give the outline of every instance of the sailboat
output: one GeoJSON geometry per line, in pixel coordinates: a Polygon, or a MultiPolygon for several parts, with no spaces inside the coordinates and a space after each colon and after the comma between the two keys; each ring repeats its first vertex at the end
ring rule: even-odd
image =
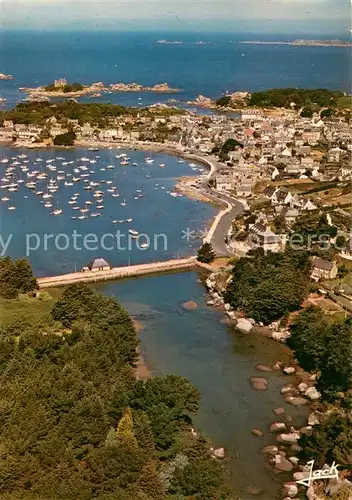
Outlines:
{"type": "Polygon", "coordinates": [[[125,199],[125,197],[123,202],[121,202],[121,206],[126,206],[127,204],[125,199]]]}

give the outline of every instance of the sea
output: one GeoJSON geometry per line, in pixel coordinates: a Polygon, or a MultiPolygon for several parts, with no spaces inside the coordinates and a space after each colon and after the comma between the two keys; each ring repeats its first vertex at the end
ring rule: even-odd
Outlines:
{"type": "MultiPolygon", "coordinates": [[[[18,90],[19,87],[33,87],[47,84],[55,79],[64,78],[71,82],[78,82],[86,84],[100,81],[106,84],[121,82],[127,83],[136,82],[148,86],[165,82],[172,87],[182,89],[178,94],[128,93],[114,93],[103,96],[100,100],[132,106],[144,106],[170,99],[176,99],[184,104],[200,95],[216,98],[228,91],[258,91],[270,88],[290,87],[307,88],[327,88],[350,92],[351,61],[349,48],[276,45],[246,45],[238,42],[249,40],[293,40],[298,37],[294,35],[245,35],[204,33],[190,34],[186,33],[100,32],[16,31],[3,30],[1,38],[1,63],[0,72],[13,75],[16,79],[9,81],[0,81],[0,97],[7,99],[6,107],[11,107],[25,97],[24,93],[18,90]],[[160,40],[182,42],[177,44],[161,44],[160,40]]],[[[82,100],[89,102],[89,97],[82,100]]]]}
{"type": "MultiPolygon", "coordinates": [[[[43,199],[21,184],[20,191],[8,193],[10,200],[1,203],[0,229],[3,243],[12,234],[6,253],[15,258],[26,256],[26,235],[36,234],[40,239],[38,247],[27,256],[38,276],[60,274],[77,270],[96,256],[102,256],[114,265],[125,265],[194,254],[201,241],[201,231],[208,227],[217,210],[210,205],[183,197],[171,196],[179,176],[203,174],[172,156],[152,152],[153,164],[145,163],[146,152],[105,149],[93,153],[82,149],[66,150],[25,150],[0,148],[0,159],[9,158],[9,163],[15,163],[16,179],[27,180],[21,166],[47,172],[49,176],[35,189],[46,192],[52,171],[45,166],[51,163],[64,172],[50,210],[44,207],[43,199]],[[52,249],[53,237],[44,245],[44,234],[94,233],[100,236],[118,230],[126,232],[131,228],[145,234],[164,233],[169,237],[167,250],[136,249],[117,251],[74,249],[71,244],[62,251],[66,238],[61,236],[58,248],[52,249]],[[69,201],[77,194],[77,204],[82,208],[89,207],[89,215],[97,210],[96,205],[87,205],[85,201],[94,201],[92,194],[84,190],[84,177],[76,186],[70,186],[74,168],[85,164],[84,156],[97,161],[87,168],[97,171],[85,179],[97,179],[104,192],[102,216],[77,219],[69,201]],[[123,152],[131,157],[131,166],[123,167],[115,157],[123,152]],[[120,196],[114,198],[107,188],[115,184],[120,196]],[[63,209],[61,216],[50,215],[53,209],[63,209]],[[9,203],[17,209],[8,211],[9,203]]],[[[62,76],[71,82],[94,83],[136,82],[145,85],[167,82],[170,86],[182,89],[179,94],[117,93],[102,96],[101,101],[133,106],[143,106],[175,99],[183,106],[200,94],[214,98],[228,91],[257,91],[275,87],[328,88],[350,92],[350,49],[330,47],[298,47],[282,45],[244,45],[240,40],[291,40],[298,37],[286,35],[264,35],[153,33],[6,31],[2,34],[2,55],[0,71],[15,76],[13,81],[0,81],[0,97],[8,99],[3,109],[12,107],[26,96],[18,87],[43,85],[62,76]],[[163,39],[182,42],[178,44],[157,43],[163,39]]],[[[243,334],[224,324],[224,314],[207,306],[207,297],[202,275],[195,272],[182,273],[98,284],[97,289],[117,298],[144,327],[140,335],[142,352],[154,375],[173,373],[188,377],[201,392],[201,406],[194,425],[212,440],[214,447],[224,446],[234,491],[243,499],[260,498],[264,500],[279,498],[280,481],[290,478],[281,474],[279,478],[270,471],[261,452],[263,446],[275,441],[268,428],[276,418],[272,409],[283,406],[295,425],[304,424],[308,409],[289,406],[280,395],[280,388],[293,379],[276,372],[268,373],[268,391],[256,392],[250,386],[249,377],[262,374],[256,370],[257,363],[272,364],[278,360],[290,363],[290,354],[284,346],[254,333],[243,334]],[[181,304],[189,299],[199,304],[195,311],[186,311],[181,304]],[[262,491],[258,497],[249,494],[248,486],[258,486],[262,491]],[[264,431],[263,439],[250,434],[253,427],[264,431]]],[[[0,164],[1,175],[9,164],[0,164]]],[[[36,246],[36,236],[32,236],[31,245],[36,246]]]]}

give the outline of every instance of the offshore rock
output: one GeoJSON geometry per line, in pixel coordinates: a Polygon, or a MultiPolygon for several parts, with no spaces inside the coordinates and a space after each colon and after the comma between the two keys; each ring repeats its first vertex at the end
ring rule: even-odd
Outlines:
{"type": "Polygon", "coordinates": [[[267,388],[268,382],[266,378],[262,377],[251,377],[250,380],[251,384],[253,389],[260,391],[261,390],[266,390],[267,388]]]}

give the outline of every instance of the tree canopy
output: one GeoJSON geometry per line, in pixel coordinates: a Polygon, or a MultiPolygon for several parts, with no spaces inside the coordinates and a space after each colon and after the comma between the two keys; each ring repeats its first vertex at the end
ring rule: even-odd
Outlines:
{"type": "Polygon", "coordinates": [[[250,256],[242,258],[235,262],[232,272],[232,279],[227,288],[225,295],[225,301],[231,304],[231,306],[257,321],[266,324],[278,319],[292,311],[299,309],[301,303],[308,291],[308,282],[307,271],[309,267],[308,253],[302,252],[269,253],[265,255],[261,248],[252,252],[250,256]]]}
{"type": "Polygon", "coordinates": [[[296,104],[296,109],[301,108],[299,107],[314,105],[320,107],[337,107],[339,98],[343,97],[343,92],[324,89],[308,89],[286,88],[280,89],[272,89],[251,94],[249,101],[249,106],[278,107],[290,108],[292,103],[296,104]]]}
{"type": "Polygon", "coordinates": [[[37,283],[36,279],[33,275],[31,267],[26,259],[18,259],[17,261],[13,261],[10,257],[0,257],[0,296],[7,299],[16,298],[18,294],[31,292],[37,287],[37,283]]]}
{"type": "Polygon", "coordinates": [[[205,263],[209,263],[213,262],[216,256],[216,255],[211,244],[207,242],[205,242],[198,251],[197,256],[198,261],[205,263]]]}
{"type": "Polygon", "coordinates": [[[131,319],[116,299],[97,293],[85,285],[71,285],[62,293],[45,322],[0,329],[0,405],[1,409],[0,460],[0,496],[5,499],[38,500],[87,500],[93,498],[105,500],[120,500],[186,498],[191,494],[198,500],[234,498],[226,485],[224,467],[209,454],[210,445],[202,436],[194,437],[189,430],[199,405],[199,393],[185,378],[171,375],[137,382],[133,370],[136,359],[137,338],[131,319]]]}
{"type": "Polygon", "coordinates": [[[291,326],[291,335],[286,342],[294,352],[299,364],[306,370],[319,372],[317,387],[327,400],[334,400],[340,391],[346,391],[351,387],[352,381],[352,319],[348,318],[341,322],[331,324],[319,308],[312,306],[301,311],[294,320],[291,326]]]}

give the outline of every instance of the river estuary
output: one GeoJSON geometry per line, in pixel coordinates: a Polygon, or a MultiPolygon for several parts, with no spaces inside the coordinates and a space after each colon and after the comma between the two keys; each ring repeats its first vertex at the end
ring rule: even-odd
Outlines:
{"type": "MultiPolygon", "coordinates": [[[[281,386],[290,381],[290,377],[273,372],[265,374],[269,381],[268,391],[256,392],[251,387],[247,378],[260,374],[255,368],[257,363],[272,364],[278,360],[288,361],[289,357],[285,347],[267,338],[252,334],[246,335],[232,330],[221,322],[225,314],[206,306],[207,294],[197,272],[185,273],[106,283],[97,287],[105,293],[115,296],[144,327],[140,334],[142,352],[153,375],[172,373],[185,376],[199,389],[202,397],[200,411],[194,424],[213,441],[214,447],[224,446],[235,489],[242,499],[252,498],[244,489],[249,485],[255,485],[263,489],[260,499],[272,500],[278,496],[279,486],[275,477],[264,464],[264,458],[260,451],[264,445],[273,442],[273,437],[268,431],[268,427],[275,419],[273,408],[283,406],[297,423],[303,423],[305,411],[286,404],[280,393],[281,386]],[[180,303],[193,299],[198,305],[197,309],[187,312],[180,303]],[[260,428],[265,434],[263,438],[251,436],[252,428],[260,428]]],[[[154,162],[146,165],[144,152],[128,151],[130,166],[122,166],[115,156],[123,151],[101,151],[65,150],[26,151],[3,149],[1,157],[10,159],[0,167],[4,170],[14,163],[12,181],[22,180],[17,191],[8,193],[10,200],[1,202],[2,237],[14,234],[6,253],[16,258],[26,254],[25,234],[38,233],[41,240],[45,233],[71,234],[74,229],[83,234],[94,233],[100,236],[112,230],[114,220],[133,219],[129,226],[124,222],[121,227],[131,227],[145,233],[164,232],[168,237],[169,247],[163,254],[152,249],[142,252],[135,248],[128,251],[76,250],[70,246],[66,250],[46,248],[41,244],[27,255],[37,275],[54,275],[72,271],[74,265],[80,267],[96,256],[103,256],[113,265],[126,265],[127,261],[135,263],[166,259],[178,254],[193,255],[199,245],[199,240],[185,241],[182,231],[187,228],[198,231],[208,226],[216,211],[212,206],[182,197],[171,197],[177,176],[186,175],[199,175],[201,166],[190,168],[188,163],[179,163],[176,157],[158,154],[152,155],[154,162]],[[80,206],[90,208],[88,213],[96,213],[85,201],[94,200],[90,191],[83,189],[85,178],[94,179],[104,193],[104,214],[96,218],[72,219],[74,212],[69,202],[76,193],[84,202],[80,206]],[[45,193],[50,179],[58,176],[58,170],[64,171],[52,200],[53,206],[63,208],[61,216],[51,216],[51,210],[46,210],[39,196],[25,186],[28,181],[27,174],[35,169],[49,174],[35,187],[45,193]],[[88,167],[93,173],[70,187],[71,170],[82,164],[83,157],[97,160],[88,167]],[[120,196],[115,199],[109,196],[110,179],[117,186],[120,196]],[[46,169],[48,164],[57,165],[57,171],[46,169]],[[29,155],[20,159],[13,159],[20,154],[29,155]],[[9,203],[17,209],[8,211],[9,203]],[[27,165],[28,171],[21,169],[21,165],[27,165]],[[128,206],[120,206],[124,198],[128,206]],[[107,164],[114,164],[113,168],[106,169],[107,164]]]]}

